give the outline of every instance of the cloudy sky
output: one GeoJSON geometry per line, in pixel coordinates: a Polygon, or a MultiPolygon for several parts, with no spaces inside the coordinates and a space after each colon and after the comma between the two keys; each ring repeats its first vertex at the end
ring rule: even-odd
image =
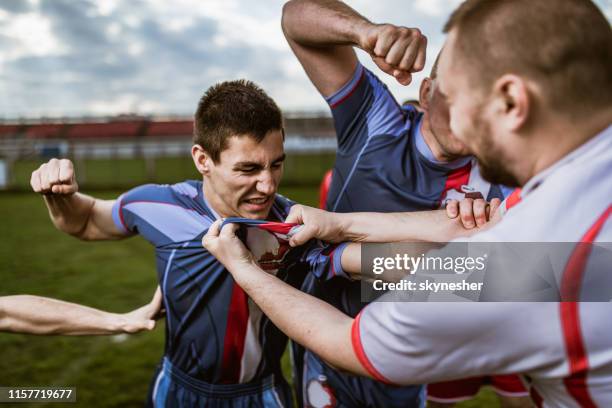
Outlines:
{"type": "MultiPolygon", "coordinates": [[[[272,95],[284,110],[326,110],[325,104],[309,82],[285,41],[280,28],[281,0],[30,0],[0,0],[0,118],[55,116],[102,115],[122,113],[157,114],[192,114],[199,97],[206,88],[218,81],[245,77],[257,82],[272,95]]],[[[460,0],[356,0],[347,2],[373,21],[420,27],[429,39],[428,56],[436,55],[443,41],[441,28],[451,10],[460,0]]],[[[416,96],[417,86],[401,87],[387,76],[386,81],[398,99],[416,96]]],[[[612,21],[612,0],[597,0],[598,4],[612,21]]],[[[359,55],[367,66],[373,66],[365,55],[359,55]]],[[[418,84],[422,76],[416,76],[413,83],[418,84]]],[[[429,57],[426,72],[433,61],[429,57]]]]}

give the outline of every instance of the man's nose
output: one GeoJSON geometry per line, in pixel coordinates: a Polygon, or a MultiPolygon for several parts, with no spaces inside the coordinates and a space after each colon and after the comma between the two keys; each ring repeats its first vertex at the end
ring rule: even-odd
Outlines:
{"type": "Polygon", "coordinates": [[[271,195],[275,193],[277,188],[276,183],[271,171],[262,171],[259,179],[257,183],[257,191],[263,194],[267,195],[271,195]]]}

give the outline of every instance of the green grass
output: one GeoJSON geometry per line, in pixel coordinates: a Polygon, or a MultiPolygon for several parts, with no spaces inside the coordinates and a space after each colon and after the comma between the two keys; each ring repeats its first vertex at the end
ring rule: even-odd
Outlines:
{"type": "MultiPolygon", "coordinates": [[[[44,205],[40,197],[32,193],[0,193],[0,213],[3,217],[2,240],[0,247],[0,295],[25,293],[54,297],[116,312],[128,311],[148,301],[156,285],[155,265],[152,247],[139,237],[117,242],[84,243],[56,231],[50,222],[44,205]]],[[[118,342],[115,337],[54,337],[0,334],[0,386],[77,386],[78,402],[75,407],[121,407],[142,406],[153,371],[163,351],[164,331],[162,322],[155,331],[131,336],[126,341],[118,342]]],[[[284,187],[280,193],[303,204],[317,205],[317,187],[284,187]]],[[[492,391],[485,389],[475,402],[463,403],[461,407],[493,407],[498,406],[492,391]]],[[[103,198],[117,197],[120,191],[95,194],[103,198]]],[[[290,372],[289,360],[285,354],[282,365],[286,373],[290,372]]]]}
{"type": "MultiPolygon", "coordinates": [[[[161,158],[148,160],[142,159],[99,159],[83,160],[74,162],[77,179],[81,188],[88,189],[121,189],[151,182],[160,183],[173,183],[178,180],[191,179],[197,179],[201,177],[197,172],[190,157],[183,158],[161,158]]],[[[283,179],[283,183],[288,186],[306,186],[317,185],[326,171],[334,166],[334,154],[289,154],[286,159],[283,179]]],[[[14,163],[12,170],[12,180],[10,184],[11,189],[18,190],[30,190],[30,174],[47,160],[21,160],[14,163]]]]}

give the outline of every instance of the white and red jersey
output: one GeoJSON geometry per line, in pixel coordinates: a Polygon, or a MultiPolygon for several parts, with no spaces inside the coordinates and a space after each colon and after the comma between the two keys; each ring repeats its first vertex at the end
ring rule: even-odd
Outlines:
{"type": "MultiPolygon", "coordinates": [[[[368,372],[380,380],[398,384],[413,384],[434,382],[487,374],[522,373],[536,404],[547,407],[612,407],[612,302],[565,302],[556,303],[449,303],[377,302],[367,306],[353,322],[352,339],[357,356],[368,372]]],[[[473,242],[567,242],[612,243],[612,125],[604,131],[528,182],[521,191],[521,198],[496,226],[467,240],[473,242]]],[[[565,261],[562,279],[574,279],[590,268],[601,268],[586,246],[577,245],[565,261]]],[[[578,289],[561,281],[562,299],[574,300],[578,289]]]]}

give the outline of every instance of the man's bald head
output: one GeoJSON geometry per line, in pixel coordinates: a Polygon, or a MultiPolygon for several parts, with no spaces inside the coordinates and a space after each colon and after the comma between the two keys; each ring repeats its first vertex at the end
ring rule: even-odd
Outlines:
{"type": "Polygon", "coordinates": [[[488,89],[500,75],[512,73],[532,80],[541,87],[547,106],[567,114],[581,113],[612,105],[612,28],[601,12],[590,0],[467,0],[458,7],[445,25],[444,32],[456,32],[453,52],[454,62],[467,72],[470,82],[474,87],[488,89]]]}

